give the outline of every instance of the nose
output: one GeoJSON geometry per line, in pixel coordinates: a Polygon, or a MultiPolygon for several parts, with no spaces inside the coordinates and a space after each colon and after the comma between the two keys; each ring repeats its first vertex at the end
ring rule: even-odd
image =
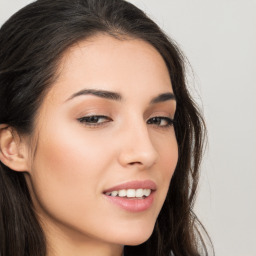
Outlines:
{"type": "Polygon", "coordinates": [[[122,166],[127,167],[135,166],[140,169],[148,169],[156,163],[158,154],[151,140],[149,132],[147,128],[147,124],[144,122],[140,122],[140,125],[136,124],[130,125],[126,127],[124,133],[122,133],[122,138],[120,141],[119,162],[122,166]]]}

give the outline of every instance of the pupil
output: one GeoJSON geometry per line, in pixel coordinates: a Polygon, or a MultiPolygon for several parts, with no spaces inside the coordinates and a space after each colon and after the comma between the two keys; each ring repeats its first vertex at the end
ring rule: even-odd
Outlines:
{"type": "Polygon", "coordinates": [[[154,123],[158,124],[159,122],[159,118],[155,117],[153,120],[154,123]]]}
{"type": "Polygon", "coordinates": [[[90,117],[89,121],[91,122],[95,122],[93,123],[97,122],[98,118],[97,120],[97,117],[91,116],[93,117],[90,117]]]}

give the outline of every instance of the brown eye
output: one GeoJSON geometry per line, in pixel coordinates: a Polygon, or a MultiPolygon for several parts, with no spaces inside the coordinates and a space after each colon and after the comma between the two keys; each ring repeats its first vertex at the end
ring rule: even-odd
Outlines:
{"type": "Polygon", "coordinates": [[[151,118],[147,121],[147,124],[150,124],[162,127],[168,127],[173,125],[174,121],[174,120],[168,117],[157,117],[159,116],[151,118]]]}
{"type": "Polygon", "coordinates": [[[86,116],[79,118],[78,117],[78,121],[88,126],[96,126],[101,125],[107,122],[111,121],[111,118],[107,117],[108,116],[98,115],[95,115],[91,116],[86,116]]]}

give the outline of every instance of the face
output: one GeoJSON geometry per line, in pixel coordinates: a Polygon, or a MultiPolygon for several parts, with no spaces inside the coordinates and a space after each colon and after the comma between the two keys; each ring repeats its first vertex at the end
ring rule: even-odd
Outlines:
{"type": "Polygon", "coordinates": [[[118,40],[106,35],[98,35],[89,40],[80,42],[66,52],[59,67],[59,77],[48,92],[39,110],[34,133],[37,138],[36,149],[30,163],[27,179],[35,208],[46,230],[56,232],[62,237],[94,242],[102,242],[111,244],[130,245],[140,244],[149,238],[166,196],[172,175],[176,166],[178,155],[177,143],[172,122],[175,112],[176,104],[168,71],[163,59],[153,47],[142,40],[134,39],[118,40]]]}

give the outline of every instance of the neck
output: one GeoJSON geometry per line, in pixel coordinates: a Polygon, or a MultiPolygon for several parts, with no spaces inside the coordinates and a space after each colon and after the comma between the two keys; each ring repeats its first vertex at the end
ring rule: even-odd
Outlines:
{"type": "Polygon", "coordinates": [[[47,251],[47,256],[92,256],[90,255],[97,256],[122,256],[123,250],[123,245],[110,243],[79,233],[76,231],[72,231],[72,229],[66,229],[66,227],[60,227],[48,225],[47,226],[43,225],[43,229],[46,237],[47,251]]]}
{"type": "MultiPolygon", "coordinates": [[[[111,246],[107,244],[100,243],[96,243],[88,242],[80,244],[74,243],[70,243],[65,242],[62,240],[63,241],[58,241],[58,244],[53,244],[48,246],[48,251],[47,256],[71,256],[69,255],[76,256],[103,256],[101,255],[108,256],[122,256],[123,248],[122,246],[111,246]]],[[[56,238],[55,241],[57,240],[56,238]]]]}

